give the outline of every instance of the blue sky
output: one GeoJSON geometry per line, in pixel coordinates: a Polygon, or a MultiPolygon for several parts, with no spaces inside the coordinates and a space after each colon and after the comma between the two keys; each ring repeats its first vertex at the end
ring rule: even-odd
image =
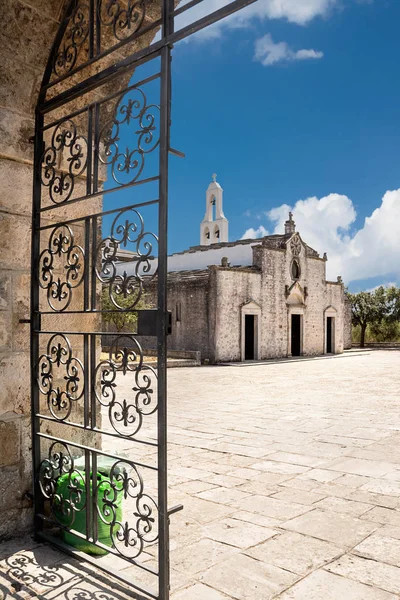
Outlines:
{"type": "MultiPolygon", "coordinates": [[[[353,291],[400,280],[400,192],[385,196],[386,192],[400,190],[400,44],[398,36],[400,17],[400,0],[287,0],[287,7],[277,19],[274,7],[284,5],[276,0],[258,0],[260,15],[254,15],[254,6],[225,24],[176,45],[173,54],[173,88],[171,145],[187,154],[185,159],[171,158],[170,183],[169,252],[175,252],[199,243],[199,224],[205,213],[205,191],[215,171],[224,190],[224,211],[230,223],[230,239],[280,231],[290,206],[304,240],[321,252],[328,251],[328,274],[332,278],[341,273],[353,291]],[[297,14],[303,3],[306,14],[297,14]]],[[[220,0],[206,0],[210,5],[220,0]]]]}

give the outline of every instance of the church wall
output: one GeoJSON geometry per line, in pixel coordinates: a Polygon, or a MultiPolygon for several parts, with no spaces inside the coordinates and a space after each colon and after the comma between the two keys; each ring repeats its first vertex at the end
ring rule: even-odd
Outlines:
{"type": "Polygon", "coordinates": [[[214,268],[216,276],[216,318],[215,341],[215,362],[241,361],[241,306],[252,300],[257,304],[261,304],[261,273],[251,271],[220,268],[214,268]]]}
{"type": "Polygon", "coordinates": [[[326,295],[325,270],[325,262],[319,259],[307,257],[304,261],[305,267],[305,277],[304,284],[307,288],[307,297],[305,300],[306,307],[304,316],[303,351],[303,355],[319,355],[324,353],[324,310],[330,303],[326,295]]]}
{"type": "Polygon", "coordinates": [[[262,263],[263,274],[262,289],[262,335],[261,358],[268,358],[283,357],[287,356],[287,310],[284,293],[287,282],[286,271],[286,253],[282,250],[275,250],[264,248],[262,254],[263,254],[262,263]]]}
{"type": "Polygon", "coordinates": [[[335,318],[335,353],[342,353],[344,349],[344,334],[345,312],[345,304],[344,287],[342,283],[334,282],[327,282],[327,305],[330,305],[336,308],[337,312],[335,318]]]}
{"type": "Polygon", "coordinates": [[[209,302],[209,281],[208,277],[204,279],[189,281],[180,281],[178,280],[168,284],[167,298],[168,308],[172,313],[172,331],[168,338],[168,350],[192,350],[201,352],[201,360],[208,359],[212,360],[209,339],[208,304],[209,302]]]}

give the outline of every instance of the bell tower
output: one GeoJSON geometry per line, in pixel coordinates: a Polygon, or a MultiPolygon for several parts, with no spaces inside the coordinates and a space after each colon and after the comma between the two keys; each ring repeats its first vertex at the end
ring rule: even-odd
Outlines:
{"type": "Polygon", "coordinates": [[[200,245],[208,245],[223,242],[228,242],[228,221],[224,215],[223,210],[223,189],[216,180],[217,175],[215,173],[212,177],[213,181],[209,185],[206,191],[206,211],[205,216],[200,226],[200,245]]]}

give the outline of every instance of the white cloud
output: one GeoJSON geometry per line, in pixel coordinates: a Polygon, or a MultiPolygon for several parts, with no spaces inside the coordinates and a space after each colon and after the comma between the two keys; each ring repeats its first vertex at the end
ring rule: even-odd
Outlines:
{"type": "Polygon", "coordinates": [[[260,38],[255,41],[255,49],[254,60],[258,61],[264,66],[270,66],[279,62],[285,62],[310,59],[319,59],[323,57],[323,53],[312,49],[304,49],[296,51],[292,50],[286,42],[281,42],[275,43],[269,33],[260,38]]]}
{"type": "Polygon", "coordinates": [[[335,280],[338,275],[342,275],[346,283],[374,277],[386,277],[392,275],[400,275],[400,193],[400,189],[386,192],[379,207],[374,210],[370,216],[366,217],[362,226],[357,230],[351,229],[357,217],[353,201],[345,195],[332,193],[322,198],[312,197],[297,201],[293,207],[284,204],[269,211],[266,216],[275,226],[274,233],[283,233],[284,223],[288,216],[288,211],[292,210],[297,229],[305,242],[322,254],[328,252],[327,278],[335,280]]]}
{"type": "Polygon", "coordinates": [[[257,228],[258,229],[251,228],[247,229],[243,235],[241,239],[253,239],[263,237],[267,235],[268,235],[268,231],[262,225],[257,228]]]}
{"type": "MultiPolygon", "coordinates": [[[[202,30],[189,39],[211,39],[219,37],[225,28],[248,27],[254,19],[260,20],[273,19],[282,19],[298,25],[306,25],[315,18],[328,16],[332,9],[341,4],[341,0],[258,0],[252,4],[242,9],[219,22],[202,30]]],[[[176,18],[176,30],[194,22],[203,17],[229,4],[232,0],[204,0],[176,18]]],[[[180,6],[184,5],[183,1],[180,6]]]]}

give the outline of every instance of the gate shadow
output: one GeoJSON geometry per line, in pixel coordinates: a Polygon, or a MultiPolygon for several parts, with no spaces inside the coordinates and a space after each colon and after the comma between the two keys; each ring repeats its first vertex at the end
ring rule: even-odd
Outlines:
{"type": "Polygon", "coordinates": [[[131,588],[128,596],[121,585],[93,567],[48,546],[28,540],[21,540],[19,549],[17,539],[11,543],[11,554],[7,555],[7,542],[0,546],[0,600],[26,600],[30,598],[35,598],[39,600],[127,600],[131,598],[138,600],[150,600],[150,598],[131,588]]]}

